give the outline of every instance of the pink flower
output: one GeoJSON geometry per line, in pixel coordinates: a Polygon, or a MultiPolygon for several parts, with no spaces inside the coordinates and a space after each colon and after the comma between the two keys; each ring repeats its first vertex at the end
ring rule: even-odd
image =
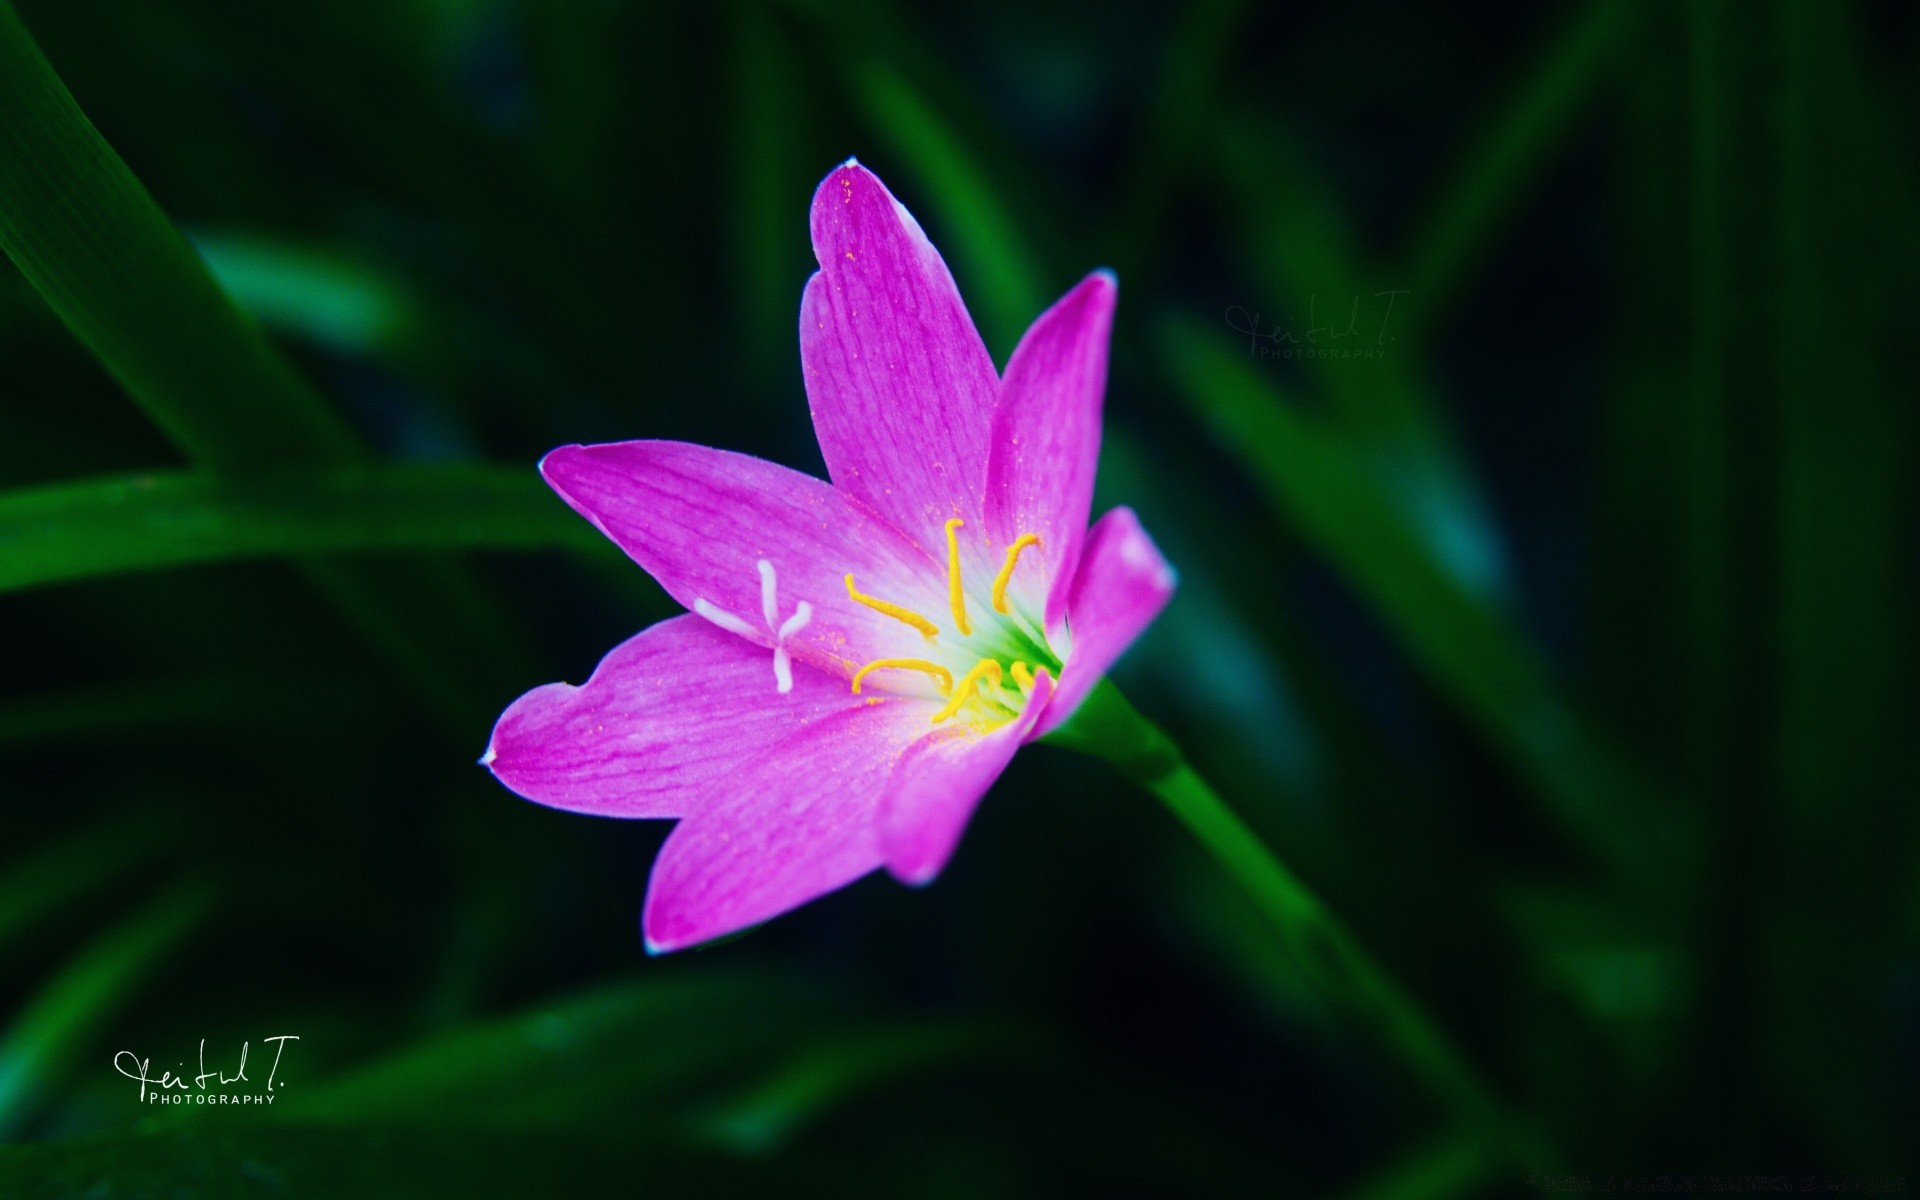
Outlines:
{"type": "Polygon", "coordinates": [[[651,440],[555,449],[540,465],[548,483],[689,609],[614,648],[584,685],[550,684],[523,695],[499,719],[483,762],[518,795],[556,808],[614,817],[679,818],[652,871],[643,922],[648,947],[657,953],[703,942],[771,918],[883,867],[910,885],[929,882],[946,863],[979,800],[1019,747],[1059,725],[1172,596],[1173,574],[1130,510],[1114,509],[1088,529],[1116,280],[1095,271],[1036,320],[999,376],[943,262],[916,222],[874,175],[851,160],[820,184],[811,211],[812,240],[820,267],[803,292],[800,329],[805,385],[831,484],[756,458],[691,444],[651,440]]]}

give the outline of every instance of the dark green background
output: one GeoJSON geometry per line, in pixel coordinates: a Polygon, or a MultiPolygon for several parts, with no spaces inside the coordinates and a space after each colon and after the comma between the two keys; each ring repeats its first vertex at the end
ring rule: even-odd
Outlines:
{"type": "Polygon", "coordinates": [[[797,0],[681,8],[595,0],[20,1],[0,9],[0,246],[0,456],[0,1136],[4,1196],[715,1194],[1522,1194],[1686,1175],[1696,1189],[1896,1176],[1920,1115],[1920,840],[1916,826],[1914,379],[1920,250],[1916,9],[1792,0],[1490,5],[843,5],[797,0]],[[1119,668],[1119,682],[1432,1016],[1499,1096],[1504,1116],[1461,1111],[1253,908],[1154,801],[1095,761],[1039,746],[998,783],[945,877],[919,892],[877,877],[718,948],[649,961],[636,930],[647,867],[666,826],[560,815],[513,798],[473,765],[495,713],[527,687],[572,679],[671,604],[540,486],[532,464],[561,442],[684,437],[816,470],[794,337],[813,184],[851,153],[880,173],[943,250],[998,362],[1033,315],[1095,265],[1121,277],[1100,503],[1132,503],[1183,574],[1175,605],[1119,668]],[[291,1032],[272,1109],[150,1113],[112,1055],[221,1061],[291,1032]]]}

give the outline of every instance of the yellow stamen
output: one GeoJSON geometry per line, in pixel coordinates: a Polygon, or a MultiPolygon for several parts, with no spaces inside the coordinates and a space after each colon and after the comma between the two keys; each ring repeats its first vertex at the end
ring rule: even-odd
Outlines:
{"type": "Polygon", "coordinates": [[[965,610],[960,558],[956,530],[965,524],[960,518],[952,518],[945,523],[948,557],[950,607],[959,633],[964,636],[971,632],[965,610]]]}
{"type": "Polygon", "coordinates": [[[1018,686],[1025,692],[1031,692],[1034,685],[1034,678],[1027,665],[1022,661],[1015,661],[1010,664],[1010,672],[1018,686]]]}
{"type": "Polygon", "coordinates": [[[883,614],[903,622],[917,629],[929,640],[933,640],[938,632],[938,627],[928,619],[908,609],[862,593],[856,589],[852,572],[845,575],[846,585],[850,598],[883,614]]]}
{"type": "Polygon", "coordinates": [[[993,686],[998,687],[1002,680],[1002,671],[998,662],[984,658],[976,664],[953,690],[946,705],[932,717],[932,723],[938,724],[953,716],[973,697],[983,676],[989,677],[993,686]]]}
{"type": "Polygon", "coordinates": [[[991,595],[993,608],[1000,613],[1010,613],[1006,598],[1006,590],[1010,583],[1020,552],[1028,546],[1041,546],[1041,539],[1035,534],[1023,534],[1008,549],[1004,563],[993,584],[991,595]]]}
{"type": "Polygon", "coordinates": [[[872,661],[861,667],[851,678],[852,693],[860,694],[862,679],[871,672],[883,669],[901,669],[919,671],[934,677],[939,684],[943,695],[950,695],[953,683],[951,672],[944,667],[924,659],[895,658],[872,661]]]}

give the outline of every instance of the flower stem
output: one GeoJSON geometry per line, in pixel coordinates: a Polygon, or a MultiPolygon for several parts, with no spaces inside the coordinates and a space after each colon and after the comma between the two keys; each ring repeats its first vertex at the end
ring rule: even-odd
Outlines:
{"type": "Polygon", "coordinates": [[[1142,716],[1110,682],[1101,682],[1069,721],[1048,738],[1102,759],[1161,799],[1256,903],[1275,928],[1285,949],[1321,990],[1395,1054],[1468,1127],[1517,1167],[1533,1171],[1551,1170],[1553,1157],[1534,1135],[1520,1129],[1472,1065],[1431,1018],[1358,943],[1342,922],[1262,841],[1187,762],[1177,745],[1157,726],[1142,716]]]}

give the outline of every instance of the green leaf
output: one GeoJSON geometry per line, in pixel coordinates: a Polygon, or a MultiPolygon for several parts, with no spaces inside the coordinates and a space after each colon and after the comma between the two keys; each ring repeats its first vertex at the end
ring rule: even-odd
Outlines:
{"type": "Polygon", "coordinates": [[[211,893],[199,886],[181,885],[160,894],[133,916],[83,948],[66,967],[27,1001],[0,1036],[0,1139],[13,1134],[24,1125],[41,1095],[104,1024],[138,997],[143,982],[150,981],[167,954],[180,947],[211,909],[211,893]]]}
{"type": "Polygon", "coordinates": [[[114,574],[262,556],[469,548],[518,549],[565,546],[591,553],[604,549],[605,540],[550,494],[531,469],[456,467],[353,468],[230,481],[195,473],[146,474],[69,483],[0,495],[0,591],[114,574]]]}
{"type": "MultiPolygon", "coordinates": [[[[89,895],[104,891],[135,867],[156,860],[178,844],[174,825],[156,812],[138,809],[89,825],[7,863],[0,870],[0,953],[46,921],[49,916],[89,895]]],[[[6,722],[0,718],[0,739],[6,735],[6,722]]]]}
{"type": "Polygon", "coordinates": [[[1467,591],[1438,559],[1430,542],[1411,529],[1350,436],[1326,422],[1310,419],[1282,401],[1243,355],[1211,333],[1183,323],[1168,327],[1165,345],[1174,378],[1182,382],[1185,397],[1227,450],[1237,455],[1281,516],[1334,565],[1393,633],[1436,687],[1449,697],[1545,800],[1550,813],[1574,840],[1610,864],[1644,871],[1666,851],[1661,831],[1648,828],[1648,790],[1614,749],[1589,730],[1546,674],[1544,665],[1522,634],[1485,601],[1467,591]]]}
{"type": "Polygon", "coordinates": [[[932,1069],[988,1061],[1015,1061],[1033,1051],[1033,1039],[977,1023],[923,1026],[865,1028],[804,1047],[767,1078],[694,1119],[694,1128],[705,1138],[742,1152],[765,1153],[786,1144],[802,1127],[856,1096],[932,1069]]]}
{"type": "Polygon", "coordinates": [[[519,1015],[461,1026],[338,1079],[303,1089],[291,1100],[277,1101],[272,1115],[310,1121],[404,1120],[422,1115],[495,1125],[628,1124],[641,1112],[659,1112],[713,1081],[746,1080],[823,1014],[808,992],[790,981],[766,975],[677,971],[555,1001],[519,1015]]]}
{"type": "Polygon", "coordinates": [[[280,1200],[432,1200],[436,1198],[650,1195],[771,1195],[810,1191],[828,1182],[818,1178],[808,1187],[802,1169],[665,1146],[645,1128],[632,1128],[624,1139],[586,1138],[561,1130],[488,1130],[433,1124],[429,1115],[393,1122],[308,1126],[235,1119],[156,1131],[0,1148],[0,1190],[13,1200],[67,1200],[79,1196],[110,1196],[123,1200],[259,1200],[270,1197],[280,1200]]]}
{"type": "Polygon", "coordinates": [[[8,3],[0,2],[0,246],[62,319],[182,450],[201,464],[223,471],[245,472],[288,463],[341,463],[363,453],[347,428],[220,290],[198,256],[80,110],[8,3]]]}
{"type": "Polygon", "coordinates": [[[1227,196],[1238,244],[1268,294],[1240,307],[1253,311],[1239,321],[1292,336],[1302,352],[1300,366],[1310,377],[1407,528],[1424,540],[1429,554],[1465,589],[1497,601],[1507,590],[1506,549],[1473,477],[1454,444],[1452,431],[1414,356],[1423,297],[1411,294],[1405,279],[1384,273],[1366,256],[1330,188],[1318,177],[1308,155],[1286,130],[1238,114],[1228,119],[1214,145],[1212,168],[1227,196]],[[1372,356],[1358,362],[1342,354],[1372,356]]]}
{"type": "MultiPolygon", "coordinates": [[[[0,247],[100,362],[190,458],[221,476],[242,477],[284,468],[350,465],[366,458],[358,439],[225,296],[202,261],[77,106],[6,0],[0,0],[0,247]]],[[[465,739],[489,717],[475,696],[503,692],[532,672],[531,657],[510,623],[456,562],[391,563],[376,571],[344,562],[305,564],[311,578],[412,681],[450,733],[465,739]]]]}
{"type": "Polygon", "coordinates": [[[1473,137],[1469,151],[1460,157],[1411,243],[1406,257],[1407,287],[1425,312],[1428,335],[1455,308],[1470,268],[1555,155],[1568,147],[1567,133],[1593,101],[1633,26],[1634,0],[1589,0],[1541,51],[1511,95],[1473,137]]]}
{"type": "Polygon", "coordinates": [[[394,343],[417,317],[417,304],[398,281],[363,262],[326,248],[298,245],[283,239],[227,232],[197,233],[192,242],[223,290],[245,311],[267,328],[295,335],[345,355],[367,355],[394,343]]]}

